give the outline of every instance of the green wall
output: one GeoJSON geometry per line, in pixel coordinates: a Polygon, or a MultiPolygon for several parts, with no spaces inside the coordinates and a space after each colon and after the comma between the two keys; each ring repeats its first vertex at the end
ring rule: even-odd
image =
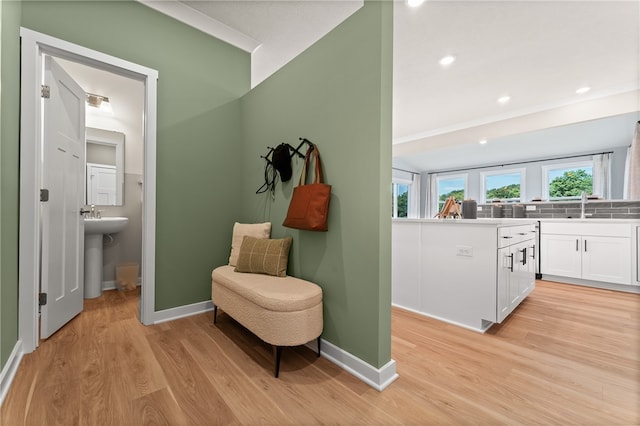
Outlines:
{"type": "Polygon", "coordinates": [[[0,17],[0,113],[0,208],[0,276],[0,369],[4,366],[18,339],[18,263],[19,155],[19,105],[20,101],[19,86],[20,56],[19,33],[21,6],[19,0],[10,2],[3,2],[0,17]]]}
{"type": "Polygon", "coordinates": [[[274,236],[293,235],[293,242],[289,273],[318,283],[324,291],[324,338],[372,365],[380,367],[390,360],[391,257],[390,252],[391,218],[391,101],[392,79],[392,2],[371,1],[314,45],[242,98],[243,135],[243,158],[247,167],[244,173],[247,178],[242,186],[242,220],[247,221],[271,220],[274,236]],[[280,225],[284,219],[293,188],[299,176],[300,160],[294,161],[294,176],[288,183],[278,184],[274,201],[268,194],[256,196],[255,191],[262,183],[264,162],[259,156],[266,154],[266,147],[288,142],[295,146],[302,135],[317,144],[323,160],[326,182],[333,185],[328,233],[291,230],[280,225]]]}
{"type": "Polygon", "coordinates": [[[245,52],[178,22],[134,1],[47,1],[41,2],[29,1],[23,3],[22,26],[158,70],[159,74],[158,89],[156,281],[156,311],[210,299],[210,272],[213,266],[227,262],[232,225],[239,207],[239,201],[234,195],[233,184],[241,179],[241,164],[237,152],[241,142],[239,98],[250,89],[250,55],[245,52]],[[107,25],[97,30],[96,19],[107,25]]]}
{"type": "MultiPolygon", "coordinates": [[[[391,87],[392,2],[371,1],[336,29],[244,97],[249,92],[250,55],[132,1],[2,2],[2,118],[1,269],[2,346],[0,355],[3,367],[17,339],[17,311],[19,115],[19,25],[159,70],[158,95],[156,282],[156,311],[210,299],[210,272],[213,266],[227,263],[233,221],[272,220],[275,235],[294,235],[290,274],[317,281],[325,291],[325,338],[378,368],[390,359],[390,345],[391,87]],[[329,233],[298,232],[281,227],[294,181],[278,186],[275,200],[254,194],[262,182],[263,155],[267,147],[286,141],[293,144],[303,135],[318,144],[325,163],[325,177],[333,186],[329,233]],[[95,20],[118,23],[106,31],[95,32],[95,20]]],[[[300,162],[296,160],[294,176],[298,174],[300,162]]]]}

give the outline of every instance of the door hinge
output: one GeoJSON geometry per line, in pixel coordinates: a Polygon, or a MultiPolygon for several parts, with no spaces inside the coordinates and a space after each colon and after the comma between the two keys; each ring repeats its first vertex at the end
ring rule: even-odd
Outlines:
{"type": "Polygon", "coordinates": [[[41,189],[40,192],[40,200],[41,202],[45,202],[49,201],[49,190],[47,189],[41,189]]]}
{"type": "Polygon", "coordinates": [[[47,304],[47,293],[39,293],[39,306],[43,306],[47,304]]]}
{"type": "Polygon", "coordinates": [[[47,85],[41,85],[41,97],[47,99],[51,98],[50,97],[50,87],[47,85]]]}

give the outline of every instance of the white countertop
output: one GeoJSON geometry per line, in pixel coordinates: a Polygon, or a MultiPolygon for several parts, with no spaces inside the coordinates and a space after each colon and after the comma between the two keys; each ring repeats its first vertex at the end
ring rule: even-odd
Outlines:
{"type": "Polygon", "coordinates": [[[423,219],[414,218],[410,219],[393,219],[393,222],[402,223],[430,223],[434,224],[457,225],[504,226],[511,226],[529,224],[533,224],[537,222],[537,219],[521,218],[523,219],[501,218],[461,219],[423,219]]]}
{"type": "Polygon", "coordinates": [[[612,219],[590,218],[583,219],[575,218],[489,218],[467,219],[457,219],[415,218],[397,218],[392,221],[401,223],[406,222],[429,223],[462,224],[471,225],[471,224],[482,225],[501,225],[505,226],[520,224],[525,224],[534,223],[538,221],[545,222],[569,223],[573,222],[590,223],[619,223],[640,224],[640,219],[612,219]]]}
{"type": "Polygon", "coordinates": [[[640,219],[617,219],[595,218],[587,218],[583,219],[577,218],[538,218],[537,220],[544,222],[556,222],[560,223],[565,222],[574,222],[597,223],[640,223],[640,219]]]}

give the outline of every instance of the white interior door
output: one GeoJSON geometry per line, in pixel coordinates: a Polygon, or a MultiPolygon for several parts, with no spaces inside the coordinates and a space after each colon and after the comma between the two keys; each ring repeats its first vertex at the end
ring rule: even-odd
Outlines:
{"type": "Polygon", "coordinates": [[[47,302],[41,308],[41,338],[47,338],[83,310],[83,274],[84,227],[80,211],[84,204],[85,121],[85,91],[49,56],[45,56],[45,66],[44,83],[49,93],[41,99],[43,123],[43,187],[49,191],[48,200],[41,203],[42,215],[41,231],[42,243],[41,292],[47,294],[47,302]]]}

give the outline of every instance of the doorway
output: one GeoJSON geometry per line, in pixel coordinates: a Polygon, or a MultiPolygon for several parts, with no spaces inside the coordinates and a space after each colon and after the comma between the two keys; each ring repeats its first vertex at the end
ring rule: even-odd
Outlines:
{"type": "Polygon", "coordinates": [[[42,176],[42,132],[40,124],[44,118],[40,109],[43,58],[47,55],[75,62],[140,81],[144,84],[143,147],[142,230],[142,255],[141,268],[143,281],[140,300],[140,319],[143,324],[153,324],[155,320],[155,188],[156,166],[156,127],[157,71],[149,68],[27,29],[21,28],[22,49],[21,64],[21,116],[20,189],[19,332],[19,338],[22,343],[24,353],[32,352],[38,346],[39,336],[38,326],[39,308],[38,297],[41,272],[41,246],[40,223],[44,219],[40,207],[40,195],[42,176]]]}
{"type": "Polygon", "coordinates": [[[90,206],[95,206],[94,215],[98,217],[124,217],[128,219],[123,229],[104,238],[98,237],[102,255],[99,259],[103,267],[101,271],[85,270],[85,276],[92,276],[85,285],[90,287],[89,295],[85,290],[85,298],[101,295],[101,290],[119,289],[116,271],[119,266],[142,263],[142,217],[143,163],[144,85],[142,81],[56,57],[56,62],[88,93],[85,107],[86,167],[84,171],[86,186],[84,203],[85,209],[91,211],[90,206]],[[99,104],[95,105],[94,98],[99,98],[99,104]]]}

